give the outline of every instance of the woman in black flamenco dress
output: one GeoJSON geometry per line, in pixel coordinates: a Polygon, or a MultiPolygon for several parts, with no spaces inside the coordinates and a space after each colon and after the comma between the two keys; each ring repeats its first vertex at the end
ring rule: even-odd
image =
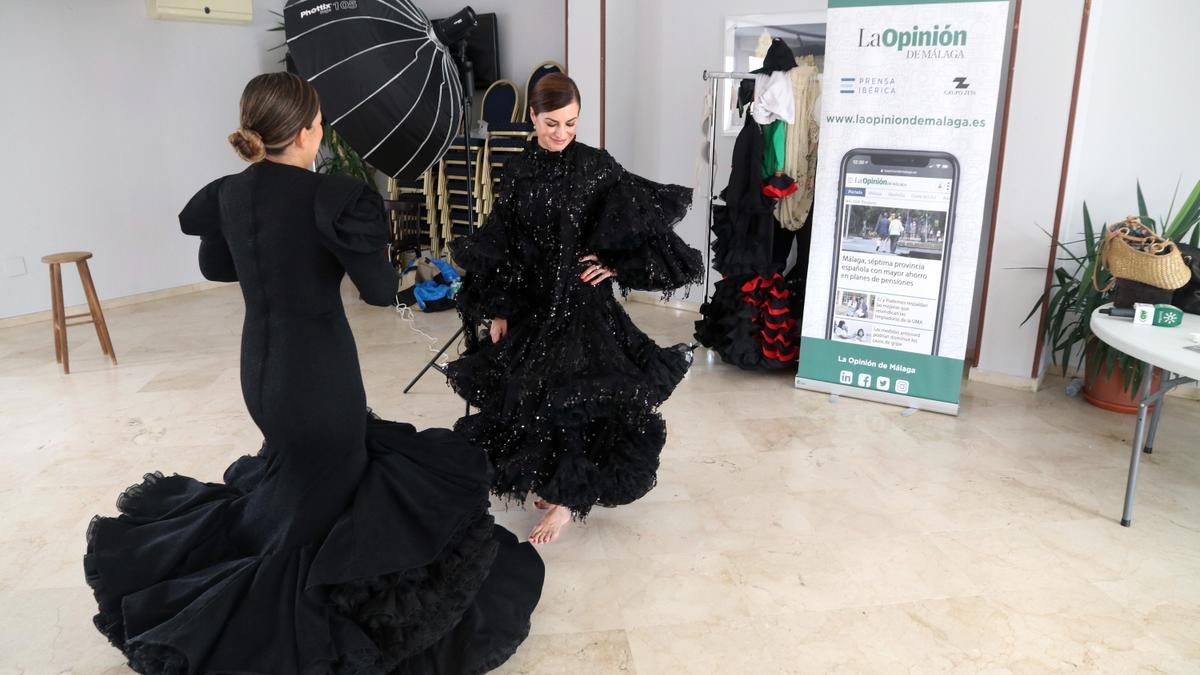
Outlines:
{"type": "Polygon", "coordinates": [[[179,215],[183,232],[201,237],[200,266],[208,279],[240,282],[246,306],[242,343],[241,384],[250,415],[266,436],[262,451],[231,464],[221,484],[153,473],[119,497],[117,518],[96,518],[89,529],[84,571],[100,606],[94,622],[138,672],[274,674],[480,673],[508,659],[528,632],[530,615],[540,596],[544,567],[531,546],[495,524],[488,512],[490,470],[484,453],[450,430],[425,430],[373,417],[367,409],[355,344],[340,298],[339,283],[348,272],[366,302],[383,306],[392,304],[398,278],[385,257],[386,227],[379,195],[359,180],[307,171],[321,138],[315,91],[299,77],[278,73],[252,79],[243,96],[242,127],[230,139],[243,157],[255,162],[242,173],[221,178],[201,190],[179,215]]]}
{"type": "Polygon", "coordinates": [[[487,450],[494,467],[493,492],[519,501],[536,492],[538,508],[549,511],[528,538],[535,543],[551,543],[571,517],[584,518],[594,505],[612,506],[631,503],[653,488],[667,429],[657,410],[683,378],[691,362],[691,346],[660,347],[634,325],[613,294],[612,277],[625,288],[668,292],[702,279],[701,253],[686,245],[672,229],[690,206],[691,191],[681,186],[654,183],[625,171],[609,154],[574,141],[574,127],[579,109],[578,89],[567,76],[553,75],[541,79],[530,101],[538,137],[505,165],[498,201],[487,223],[475,235],[452,244],[456,261],[469,272],[457,300],[466,320],[491,319],[490,338],[448,367],[450,385],[480,412],[461,418],[454,428],[487,450]]]}

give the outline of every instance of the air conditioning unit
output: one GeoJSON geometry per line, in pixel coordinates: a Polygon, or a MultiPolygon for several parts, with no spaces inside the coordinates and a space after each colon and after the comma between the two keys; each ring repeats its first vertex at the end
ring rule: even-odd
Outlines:
{"type": "Polygon", "coordinates": [[[193,21],[240,24],[248,24],[252,19],[252,0],[146,0],[146,11],[150,18],[166,20],[193,21]]]}

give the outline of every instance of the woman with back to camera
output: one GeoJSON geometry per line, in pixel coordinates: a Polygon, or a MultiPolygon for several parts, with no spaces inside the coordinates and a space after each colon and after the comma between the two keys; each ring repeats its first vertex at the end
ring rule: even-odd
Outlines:
{"type": "Polygon", "coordinates": [[[200,268],[208,279],[239,282],[245,302],[241,357],[241,387],[250,415],[266,437],[262,451],[232,463],[220,484],[154,473],[119,497],[117,518],[96,518],[89,529],[85,571],[100,606],[95,625],[127,656],[130,666],[142,673],[476,673],[494,668],[509,657],[527,634],[530,615],[540,594],[544,569],[532,547],[495,525],[488,511],[489,468],[485,454],[448,429],[415,430],[411,425],[381,420],[368,411],[353,337],[338,289],[347,272],[368,304],[392,305],[398,278],[384,254],[388,231],[379,194],[358,179],[310,172],[323,133],[317,93],[305,80],[285,72],[252,78],[241,99],[241,126],[229,140],[250,165],[245,171],[216,180],[200,191],[179,214],[183,232],[200,237],[200,268]]]}
{"type": "Polygon", "coordinates": [[[540,80],[529,101],[537,138],[505,165],[498,201],[487,223],[475,235],[452,244],[456,260],[469,272],[458,300],[465,319],[490,319],[490,341],[449,365],[450,385],[480,411],[460,419],[455,428],[487,450],[495,468],[493,492],[519,501],[536,492],[545,516],[528,537],[534,543],[552,543],[572,517],[584,518],[594,505],[615,506],[637,500],[653,487],[667,429],[656,408],[668,398],[691,364],[691,349],[686,343],[662,349],[634,325],[613,295],[612,278],[625,288],[667,292],[702,280],[702,257],[672,230],[691,204],[691,190],[677,185],[660,185],[625,171],[608,153],[575,141],[581,98],[573,80],[555,73],[540,80]]]}

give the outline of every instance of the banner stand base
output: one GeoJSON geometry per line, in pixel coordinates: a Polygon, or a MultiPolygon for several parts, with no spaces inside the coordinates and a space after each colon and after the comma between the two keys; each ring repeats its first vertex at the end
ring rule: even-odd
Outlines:
{"type": "Polygon", "coordinates": [[[862,399],[885,404],[955,416],[959,414],[959,404],[910,397],[887,392],[877,392],[872,390],[801,378],[797,378],[795,382],[796,388],[819,392],[842,397],[862,399]]]}

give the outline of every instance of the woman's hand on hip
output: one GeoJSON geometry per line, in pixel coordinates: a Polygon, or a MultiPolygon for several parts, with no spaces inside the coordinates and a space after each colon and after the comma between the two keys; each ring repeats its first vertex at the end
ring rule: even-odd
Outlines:
{"type": "Polygon", "coordinates": [[[507,320],[499,317],[491,319],[489,331],[490,337],[493,343],[497,343],[505,336],[508,331],[507,320]]]}
{"type": "Polygon", "coordinates": [[[592,254],[580,258],[580,262],[586,262],[591,263],[580,276],[581,280],[594,286],[605,280],[617,276],[614,271],[601,265],[598,256],[592,254]]]}

